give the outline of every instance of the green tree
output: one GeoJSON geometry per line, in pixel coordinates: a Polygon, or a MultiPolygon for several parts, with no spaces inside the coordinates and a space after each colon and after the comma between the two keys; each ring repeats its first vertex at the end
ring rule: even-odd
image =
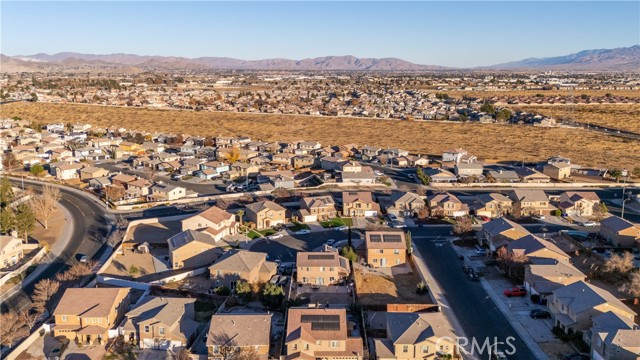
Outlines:
{"type": "Polygon", "coordinates": [[[0,210],[0,232],[3,234],[7,234],[11,232],[15,227],[15,221],[16,223],[15,215],[11,207],[6,207],[1,209],[0,210]]]}
{"type": "Polygon", "coordinates": [[[603,220],[604,218],[608,216],[608,209],[606,205],[602,202],[601,202],[596,205],[595,206],[593,210],[593,215],[595,219],[599,222],[603,220]]]}
{"type": "Polygon", "coordinates": [[[35,223],[35,215],[33,211],[29,205],[25,203],[21,203],[23,204],[18,205],[15,217],[16,223],[16,227],[19,235],[23,237],[26,240],[30,231],[34,229],[35,223]]]}
{"type": "Polygon", "coordinates": [[[341,255],[346,258],[352,262],[357,262],[357,255],[354,249],[350,246],[344,246],[341,251],[341,255]]]}
{"type": "Polygon", "coordinates": [[[633,173],[634,176],[639,177],[640,177],[640,166],[638,166],[634,168],[632,173],[633,173]]]}
{"type": "Polygon", "coordinates": [[[32,175],[39,177],[43,172],[44,174],[44,168],[43,166],[39,164],[34,164],[36,165],[31,166],[30,171],[32,175]]]}
{"type": "Polygon", "coordinates": [[[281,286],[274,284],[269,283],[265,283],[261,293],[260,300],[265,307],[271,308],[275,308],[281,305],[284,298],[284,292],[281,286]]]}
{"type": "Polygon", "coordinates": [[[416,174],[418,178],[423,185],[429,185],[429,184],[431,181],[430,177],[426,175],[422,169],[418,167],[416,170],[416,174]]]}
{"type": "Polygon", "coordinates": [[[246,302],[250,301],[251,300],[253,295],[252,291],[251,286],[248,282],[244,281],[240,281],[236,284],[235,291],[236,293],[239,298],[246,302]]]}
{"type": "Polygon", "coordinates": [[[135,277],[140,273],[140,269],[135,265],[131,265],[128,269],[127,271],[129,276],[133,278],[134,277],[135,277]]]}
{"type": "Polygon", "coordinates": [[[495,114],[496,111],[494,105],[488,102],[486,102],[481,106],[480,111],[490,114],[495,114]]]}
{"type": "Polygon", "coordinates": [[[503,108],[496,113],[496,119],[501,122],[509,120],[512,116],[512,112],[509,109],[503,108]]]}
{"type": "Polygon", "coordinates": [[[4,208],[14,200],[14,195],[13,191],[12,184],[8,177],[4,175],[0,181],[0,207],[4,208]]]}
{"type": "Polygon", "coordinates": [[[612,169],[609,173],[609,175],[611,178],[616,180],[616,182],[620,182],[619,181],[622,176],[622,171],[618,169],[612,169]]]}

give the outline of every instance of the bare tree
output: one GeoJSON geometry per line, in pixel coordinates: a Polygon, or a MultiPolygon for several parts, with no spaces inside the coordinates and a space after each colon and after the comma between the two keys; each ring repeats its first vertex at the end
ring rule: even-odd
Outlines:
{"type": "Polygon", "coordinates": [[[636,272],[632,274],[631,275],[629,279],[629,280],[622,285],[619,290],[626,293],[631,296],[636,298],[640,297],[640,272],[636,272]]]}
{"type": "Polygon", "coordinates": [[[118,200],[125,196],[125,189],[121,187],[109,185],[104,187],[103,191],[108,201],[109,200],[118,200]]]}
{"type": "Polygon", "coordinates": [[[453,232],[458,235],[464,235],[469,234],[472,230],[472,225],[471,220],[470,218],[465,216],[466,217],[460,217],[456,219],[456,222],[453,227],[453,232]]]}
{"type": "Polygon", "coordinates": [[[42,313],[38,311],[35,309],[22,309],[24,310],[17,311],[17,313],[28,329],[33,329],[38,320],[42,314],[42,313]]]}
{"type": "Polygon", "coordinates": [[[612,257],[605,262],[603,270],[608,273],[617,273],[624,277],[634,268],[633,260],[633,255],[629,252],[625,252],[622,256],[617,254],[613,254],[612,257]]]}
{"type": "Polygon", "coordinates": [[[59,281],[48,279],[43,279],[35,285],[34,292],[32,298],[34,304],[34,308],[42,312],[47,311],[50,315],[51,311],[51,300],[58,290],[60,285],[59,281]]]}
{"type": "Polygon", "coordinates": [[[499,264],[504,271],[511,277],[519,279],[524,279],[524,274],[525,266],[528,262],[528,258],[524,254],[512,252],[508,251],[506,247],[501,247],[496,253],[496,257],[499,264]]]}
{"type": "Polygon", "coordinates": [[[29,335],[29,330],[22,319],[20,317],[15,311],[11,310],[5,313],[0,314],[0,343],[10,348],[16,341],[29,335]]]}
{"type": "Polygon", "coordinates": [[[48,221],[57,209],[57,204],[61,197],[59,188],[49,185],[44,186],[42,194],[34,196],[30,201],[30,204],[39,222],[43,225],[45,229],[48,229],[48,221]]]}
{"type": "Polygon", "coordinates": [[[606,205],[604,203],[600,202],[601,203],[596,204],[593,209],[593,217],[594,217],[596,221],[600,222],[601,221],[608,216],[608,209],[606,205]]]}

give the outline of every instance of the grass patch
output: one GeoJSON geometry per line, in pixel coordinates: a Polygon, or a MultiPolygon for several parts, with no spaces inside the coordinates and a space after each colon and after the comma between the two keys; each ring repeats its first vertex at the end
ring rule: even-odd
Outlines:
{"type": "Polygon", "coordinates": [[[342,218],[338,217],[327,221],[320,222],[320,225],[325,228],[331,228],[343,226],[352,226],[354,221],[350,218],[342,218]]]}
{"type": "Polygon", "coordinates": [[[262,237],[262,234],[254,230],[252,230],[248,232],[247,235],[250,239],[254,239],[257,238],[262,237]]]}
{"type": "Polygon", "coordinates": [[[257,231],[263,236],[268,236],[276,233],[276,230],[272,229],[265,229],[263,230],[257,231]]]}
{"type": "Polygon", "coordinates": [[[201,300],[197,300],[194,304],[195,316],[195,321],[205,323],[210,320],[212,315],[214,315],[217,309],[217,305],[210,302],[206,302],[201,300]]]}
{"type": "MultiPolygon", "coordinates": [[[[217,112],[139,109],[73,104],[32,103],[21,102],[2,105],[3,117],[18,116],[37,123],[49,123],[52,119],[71,118],[100,128],[113,127],[124,127],[140,131],[147,131],[152,127],[154,131],[176,133],[196,133],[203,136],[214,135],[247,136],[265,141],[290,141],[302,138],[319,141],[324,144],[375,144],[381,147],[399,147],[415,153],[430,154],[441,154],[447,149],[463,146],[472,154],[489,161],[496,160],[539,161],[558,154],[571,158],[573,163],[585,166],[634,168],[640,161],[640,151],[631,151],[630,147],[637,147],[637,142],[630,144],[619,138],[586,130],[576,129],[491,124],[400,121],[362,118],[322,117],[295,115],[275,115],[217,112]],[[418,141],[426,134],[440,141],[418,141]]],[[[622,105],[618,108],[632,119],[636,111],[632,106],[625,109],[622,105]]],[[[608,109],[603,105],[588,105],[590,109],[608,109]]],[[[574,113],[582,112],[582,106],[576,106],[574,113]]],[[[634,129],[633,120],[629,120],[628,129],[634,129]]],[[[616,121],[613,115],[609,121],[616,121]]],[[[575,116],[576,120],[583,120],[575,116]]]]}
{"type": "Polygon", "coordinates": [[[294,222],[293,225],[288,227],[289,230],[294,231],[298,231],[306,229],[310,229],[308,225],[296,222],[294,222]]]}

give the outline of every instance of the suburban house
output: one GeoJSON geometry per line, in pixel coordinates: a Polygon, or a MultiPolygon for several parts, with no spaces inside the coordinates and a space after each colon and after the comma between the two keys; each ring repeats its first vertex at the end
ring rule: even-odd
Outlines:
{"type": "Polygon", "coordinates": [[[55,177],[59,180],[68,180],[77,179],[80,177],[79,170],[83,168],[84,164],[75,163],[70,164],[64,164],[55,166],[55,177]]]}
{"type": "Polygon", "coordinates": [[[77,340],[84,344],[103,344],[109,337],[109,330],[118,326],[129,309],[129,288],[67,288],[64,293],[53,313],[55,324],[53,328],[54,337],[63,336],[72,341],[77,340]]]}
{"type": "Polygon", "coordinates": [[[300,199],[300,208],[299,215],[301,222],[307,222],[324,221],[332,219],[338,215],[336,205],[331,195],[322,196],[307,197],[300,199]]]}
{"type": "Polygon", "coordinates": [[[552,211],[557,209],[550,204],[549,199],[543,190],[533,189],[515,189],[510,193],[510,197],[513,202],[512,208],[512,212],[520,211],[520,216],[550,215],[552,211]]]}
{"type": "Polygon", "coordinates": [[[127,186],[126,193],[129,197],[145,197],[150,194],[150,189],[153,184],[148,180],[141,178],[128,182],[126,186],[127,186]]]}
{"type": "Polygon", "coordinates": [[[491,218],[495,218],[503,216],[511,211],[512,203],[511,199],[499,193],[484,193],[486,194],[477,195],[475,201],[471,207],[476,216],[485,216],[491,218]]]}
{"type": "Polygon", "coordinates": [[[195,320],[194,299],[175,297],[166,297],[148,296],[143,299],[141,304],[127,313],[123,328],[125,339],[132,341],[137,340],[141,349],[146,349],[166,350],[189,346],[194,340],[198,324],[195,320]]]}
{"type": "Polygon", "coordinates": [[[468,177],[474,177],[472,176],[480,177],[482,176],[484,169],[482,165],[478,163],[459,163],[454,166],[454,171],[457,176],[461,178],[468,177]]]}
{"type": "Polygon", "coordinates": [[[501,216],[500,218],[494,219],[482,225],[484,241],[492,251],[495,251],[501,247],[506,246],[509,242],[520,239],[530,234],[524,227],[501,216]]]}
{"type": "Polygon", "coordinates": [[[594,209],[600,202],[599,196],[594,192],[577,192],[571,191],[569,192],[565,192],[560,195],[558,201],[557,206],[562,212],[568,216],[574,216],[589,217],[593,216],[594,209]]]}
{"type": "Polygon", "coordinates": [[[371,192],[362,191],[360,192],[342,192],[343,210],[343,215],[349,217],[362,217],[377,216],[380,209],[379,205],[373,199],[371,192]]]}
{"type": "Polygon", "coordinates": [[[213,265],[209,266],[210,279],[215,281],[216,286],[223,285],[233,290],[238,281],[244,281],[253,284],[253,283],[268,282],[277,272],[277,264],[274,262],[267,261],[267,254],[263,253],[232,249],[228,251],[218,258],[213,265]]]}
{"type": "Polygon", "coordinates": [[[13,235],[0,235],[0,269],[3,269],[12,266],[16,264],[23,258],[24,254],[24,245],[22,239],[18,238],[13,235]]]}
{"type": "Polygon", "coordinates": [[[424,174],[428,176],[431,182],[437,183],[454,182],[458,182],[458,177],[454,174],[447,170],[440,168],[426,168],[422,170],[424,174]]]}
{"type": "Polygon", "coordinates": [[[284,340],[287,360],[306,360],[320,358],[324,360],[362,360],[364,354],[362,339],[359,334],[352,334],[350,325],[346,315],[346,308],[312,308],[308,307],[300,308],[291,307],[288,311],[286,334],[284,340]]]}
{"type": "Polygon", "coordinates": [[[455,355],[455,344],[449,333],[447,324],[442,314],[438,312],[424,313],[400,312],[387,312],[385,316],[386,322],[386,337],[373,339],[375,358],[381,360],[435,360],[447,355],[455,355]]]}
{"type": "Polygon", "coordinates": [[[154,201],[171,201],[183,198],[187,196],[186,189],[182,187],[169,184],[157,183],[151,187],[150,191],[149,200],[154,201]]]}
{"type": "Polygon", "coordinates": [[[392,231],[366,231],[365,237],[366,255],[367,264],[375,268],[382,267],[391,267],[401,265],[406,263],[407,246],[404,232],[392,231]]]}
{"type": "Polygon", "coordinates": [[[427,202],[431,215],[432,216],[436,216],[459,217],[468,215],[469,211],[469,207],[461,201],[454,195],[449,193],[441,193],[439,194],[434,194],[428,197],[427,198],[427,202]]]}
{"type": "Polygon", "coordinates": [[[248,221],[253,222],[256,226],[256,228],[261,229],[269,228],[279,224],[284,224],[286,221],[286,209],[274,202],[270,201],[261,201],[246,205],[246,211],[245,215],[248,221]]]}
{"type": "Polygon", "coordinates": [[[633,321],[636,315],[635,312],[610,293],[607,291],[585,282],[579,281],[553,291],[549,298],[548,307],[553,317],[555,326],[560,327],[564,332],[569,333],[589,330],[592,326],[592,319],[598,315],[611,311],[623,318],[633,321]]]}
{"type": "Polygon", "coordinates": [[[238,233],[238,224],[235,220],[235,215],[232,214],[216,206],[213,206],[199,213],[184,219],[181,222],[181,227],[183,231],[190,230],[194,230],[206,232],[209,235],[217,242],[226,236],[238,233]]]}
{"type": "Polygon", "coordinates": [[[526,183],[550,183],[550,177],[540,172],[530,168],[525,167],[521,167],[514,170],[520,179],[521,182],[526,183]]]}
{"type": "Polygon", "coordinates": [[[426,204],[420,195],[410,192],[396,192],[391,195],[390,200],[390,206],[386,208],[387,213],[397,215],[395,216],[407,217],[416,216],[421,209],[425,208],[426,204]]]}
{"type": "Polygon", "coordinates": [[[298,252],[296,257],[297,279],[299,283],[315,285],[333,285],[350,274],[350,265],[348,259],[341,256],[336,252],[298,252]]]}
{"type": "Polygon", "coordinates": [[[167,240],[168,244],[172,267],[174,269],[199,267],[212,264],[222,253],[221,245],[227,244],[220,244],[211,236],[206,233],[192,230],[185,230],[175,235],[167,240]]]}
{"type": "Polygon", "coordinates": [[[516,172],[512,170],[505,170],[502,169],[498,170],[490,170],[486,172],[486,178],[488,182],[506,183],[510,183],[519,182],[520,178],[516,172]]]}
{"type": "Polygon", "coordinates": [[[525,265],[524,287],[530,294],[538,294],[542,296],[547,296],[557,289],[575,282],[586,280],[586,275],[584,274],[568,262],[559,261],[536,264],[529,264],[525,265]]]}
{"type": "Polygon", "coordinates": [[[640,328],[627,318],[624,318],[613,312],[609,311],[593,318],[593,325],[590,331],[585,332],[586,340],[591,346],[591,358],[595,360],[637,360],[640,356],[640,328]]]}
{"type": "Polygon", "coordinates": [[[618,247],[625,247],[629,248],[634,247],[640,247],[640,226],[620,217],[615,216],[611,216],[600,221],[600,235],[615,246],[618,247]]]}
{"type": "Polygon", "coordinates": [[[571,173],[571,164],[564,162],[557,162],[553,163],[547,164],[543,166],[543,173],[548,176],[552,179],[557,180],[562,180],[570,177],[571,173]]]}
{"type": "Polygon", "coordinates": [[[525,256],[529,262],[533,263],[548,262],[549,259],[553,259],[562,262],[569,262],[570,256],[563,251],[555,244],[532,234],[529,234],[507,244],[507,250],[511,253],[522,256],[525,256]]]}
{"type": "Polygon", "coordinates": [[[267,360],[269,356],[269,349],[270,345],[272,316],[271,314],[253,314],[217,314],[212,316],[206,339],[206,346],[209,359],[221,360],[228,359],[230,354],[247,352],[248,353],[254,352],[258,360],[267,360]]]}
{"type": "Polygon", "coordinates": [[[80,179],[84,181],[87,180],[95,178],[107,176],[109,172],[105,169],[96,167],[84,167],[86,168],[79,169],[79,175],[80,179]]]}
{"type": "Polygon", "coordinates": [[[444,151],[442,157],[442,161],[445,162],[451,162],[458,163],[462,157],[463,156],[468,154],[468,152],[461,148],[457,148],[459,149],[455,149],[444,151]]]}

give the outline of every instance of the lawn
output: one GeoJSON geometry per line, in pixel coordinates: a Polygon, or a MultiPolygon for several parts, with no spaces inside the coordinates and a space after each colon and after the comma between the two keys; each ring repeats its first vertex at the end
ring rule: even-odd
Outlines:
{"type": "MultiPolygon", "coordinates": [[[[91,124],[96,128],[123,127],[134,130],[192,134],[203,136],[212,135],[248,136],[266,141],[316,140],[324,144],[374,144],[381,147],[399,147],[415,153],[439,155],[449,148],[462,147],[483,160],[538,161],[558,154],[571,158],[573,163],[585,166],[634,168],[640,161],[640,144],[636,141],[615,137],[582,129],[548,128],[513,125],[402,121],[344,117],[320,117],[296,115],[283,115],[139,109],[73,104],[29,103],[20,102],[2,105],[3,118],[17,116],[39,123],[46,123],[59,119],[70,119],[91,124]]],[[[602,105],[590,105],[590,109],[599,109],[602,105]]],[[[630,109],[630,118],[637,111],[630,109]]]]}
{"type": "Polygon", "coordinates": [[[310,229],[308,225],[296,222],[294,222],[292,226],[288,226],[288,229],[295,232],[295,231],[306,230],[310,229]]]}
{"type": "Polygon", "coordinates": [[[273,234],[277,232],[273,229],[265,229],[263,230],[253,230],[249,231],[247,235],[250,239],[254,239],[260,237],[265,237],[273,234]]]}
{"type": "Polygon", "coordinates": [[[320,222],[320,225],[325,228],[331,228],[343,226],[352,226],[353,222],[351,218],[342,218],[338,217],[327,221],[320,222]]]}

